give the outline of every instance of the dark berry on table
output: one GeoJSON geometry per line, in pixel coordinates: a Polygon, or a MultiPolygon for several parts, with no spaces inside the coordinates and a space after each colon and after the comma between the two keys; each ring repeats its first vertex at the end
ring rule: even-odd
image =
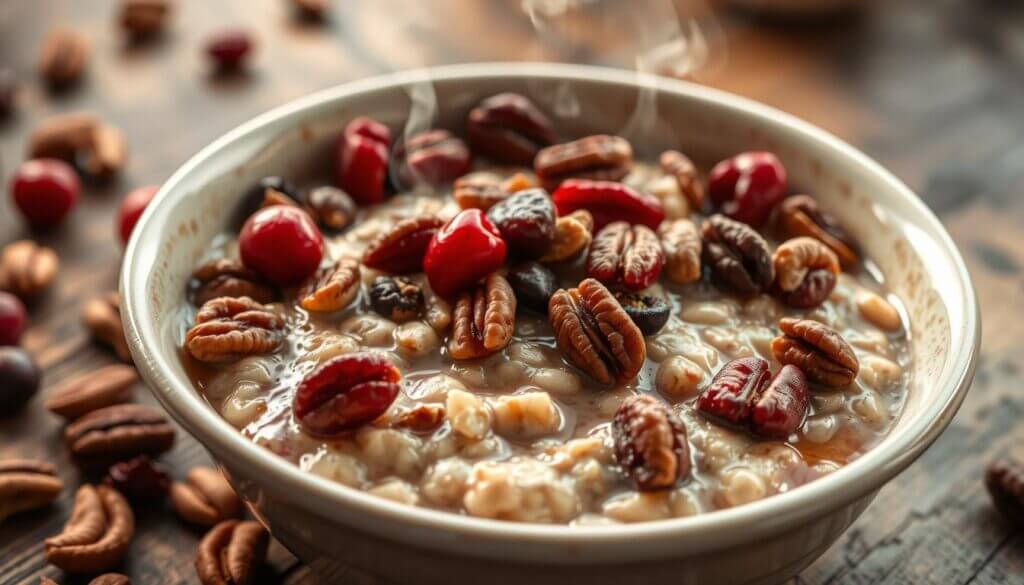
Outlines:
{"type": "Polygon", "coordinates": [[[671,308],[667,301],[658,295],[647,295],[635,292],[615,291],[614,295],[627,314],[645,336],[653,335],[662,329],[669,319],[671,308]]]}
{"type": "Polygon", "coordinates": [[[12,294],[4,291],[0,291],[0,346],[17,345],[27,326],[28,319],[26,310],[21,300],[12,294]]]}
{"type": "Polygon", "coordinates": [[[65,162],[55,159],[33,159],[20,164],[15,171],[10,184],[11,195],[16,206],[31,227],[38,229],[52,228],[61,223],[77,203],[80,190],[80,182],[73,168],[65,162]]]}
{"type": "Polygon", "coordinates": [[[514,292],[517,303],[533,311],[547,316],[549,300],[558,288],[556,276],[550,269],[538,262],[528,262],[518,265],[509,271],[507,278],[514,292]]]}
{"type": "Polygon", "coordinates": [[[165,469],[160,465],[154,462],[147,456],[142,455],[126,461],[116,463],[109,468],[107,475],[104,479],[104,483],[116,489],[128,498],[135,501],[154,500],[165,497],[170,488],[171,480],[165,469]]]}
{"type": "Polygon", "coordinates": [[[781,162],[774,154],[767,152],[747,152],[720,162],[712,168],[708,180],[708,192],[713,204],[728,216],[757,228],[764,224],[773,210],[783,199],[787,184],[787,174],[781,162]]]}
{"type": "Polygon", "coordinates": [[[0,347],[0,417],[11,415],[22,407],[38,390],[41,379],[41,372],[32,357],[23,349],[16,347],[0,347]]]}
{"type": "Polygon", "coordinates": [[[555,235],[556,211],[550,196],[542,189],[538,188],[519,192],[492,206],[486,213],[488,219],[496,226],[509,248],[509,253],[524,259],[535,259],[544,255],[552,245],[555,235]]]}
{"type": "Polygon", "coordinates": [[[150,202],[159,190],[159,186],[149,185],[137,188],[128,193],[122,201],[118,211],[116,228],[122,244],[127,244],[135,225],[150,202]]]}
{"type": "Polygon", "coordinates": [[[205,47],[206,53],[220,70],[228,70],[240,68],[254,48],[254,42],[249,32],[238,29],[220,31],[208,39],[205,47]]]}
{"type": "Polygon", "coordinates": [[[7,68],[0,68],[0,119],[11,115],[15,111],[18,91],[19,89],[16,76],[13,71],[7,68]]]}
{"type": "Polygon", "coordinates": [[[424,301],[422,287],[417,283],[409,278],[398,276],[381,276],[376,278],[371,287],[369,293],[372,308],[379,314],[392,321],[399,322],[407,321],[416,317],[420,314],[424,301]]]}
{"type": "Polygon", "coordinates": [[[349,122],[342,134],[335,148],[335,180],[337,185],[347,193],[360,205],[371,205],[383,201],[388,170],[388,163],[391,141],[390,132],[386,126],[370,118],[360,117],[349,122]]]}
{"type": "Polygon", "coordinates": [[[381,353],[367,352],[358,352],[340,356],[325,363],[303,379],[296,391],[293,403],[293,412],[296,419],[307,433],[328,437],[357,428],[372,421],[385,413],[398,395],[399,389],[400,371],[381,353]]]}
{"type": "Polygon", "coordinates": [[[324,244],[322,234],[308,214],[300,208],[279,205],[259,210],[247,220],[239,236],[239,250],[243,264],[277,286],[297,285],[313,274],[319,266],[324,252],[324,244]]]}
{"type": "Polygon", "coordinates": [[[479,209],[468,209],[462,211],[436,233],[429,243],[424,260],[424,269],[432,289],[443,298],[451,300],[459,293],[501,267],[506,259],[507,247],[493,223],[479,209]]]}
{"type": "Polygon", "coordinates": [[[471,153],[463,141],[446,130],[437,129],[419,133],[410,137],[397,146],[394,157],[397,177],[404,187],[410,187],[423,183],[434,186],[450,183],[468,172],[471,164],[471,153]]]}
{"type": "Polygon", "coordinates": [[[1024,462],[1011,456],[992,461],[986,470],[984,479],[985,485],[996,508],[1012,523],[1024,528],[1024,462]]]}
{"type": "Polygon", "coordinates": [[[581,208],[590,212],[594,220],[594,232],[598,231],[606,225],[615,221],[624,221],[631,224],[643,224],[655,231],[666,217],[662,203],[654,196],[636,191],[628,186],[618,182],[582,179],[570,179],[563,182],[552,195],[559,216],[564,216],[581,208]]]}

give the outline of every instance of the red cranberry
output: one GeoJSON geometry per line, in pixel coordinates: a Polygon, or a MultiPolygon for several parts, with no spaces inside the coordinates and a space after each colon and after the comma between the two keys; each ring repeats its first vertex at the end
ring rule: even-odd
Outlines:
{"type": "Polygon", "coordinates": [[[104,479],[104,483],[113,487],[132,500],[138,501],[159,499],[165,496],[169,490],[171,481],[169,476],[163,467],[153,462],[148,456],[142,455],[127,461],[116,463],[109,468],[107,475],[104,479]]]}
{"type": "Polygon", "coordinates": [[[322,234],[308,214],[300,208],[278,205],[259,210],[246,221],[239,238],[239,247],[242,260],[245,265],[276,285],[283,286],[296,285],[311,275],[318,267],[323,257],[324,247],[322,234]]]}
{"type": "Polygon", "coordinates": [[[446,130],[437,129],[419,133],[412,136],[399,145],[395,153],[395,162],[399,179],[404,185],[411,186],[421,183],[436,186],[451,182],[468,172],[471,164],[471,154],[465,143],[446,130]]]}
{"type": "Polygon", "coordinates": [[[643,224],[655,231],[666,216],[660,201],[652,195],[640,193],[621,183],[609,181],[599,181],[583,179],[570,179],[563,182],[552,195],[559,216],[563,216],[579,209],[585,209],[593,215],[595,233],[612,221],[625,221],[631,224],[643,224]]]}
{"type": "Polygon", "coordinates": [[[129,238],[136,224],[144,211],[159,189],[157,185],[150,185],[137,188],[128,193],[122,201],[118,213],[116,227],[119,236],[123,244],[127,244],[129,238]]]}
{"type": "Polygon", "coordinates": [[[249,33],[243,30],[225,30],[218,33],[209,39],[205,47],[207,55],[211,58],[220,69],[232,69],[240,67],[252,50],[254,44],[249,33]]]}
{"type": "Polygon", "coordinates": [[[19,298],[7,292],[0,291],[0,346],[17,345],[27,326],[27,312],[19,298]]]}
{"type": "Polygon", "coordinates": [[[15,172],[11,182],[11,193],[15,204],[32,227],[38,229],[52,228],[60,223],[74,207],[78,199],[80,188],[79,179],[70,165],[58,159],[34,159],[22,163],[15,172]]]}
{"type": "Polygon", "coordinates": [[[0,347],[0,417],[12,414],[25,404],[37,392],[41,379],[41,372],[31,356],[21,348],[13,347],[0,347]]]}
{"type": "Polygon", "coordinates": [[[461,212],[434,235],[428,247],[424,261],[424,269],[432,289],[443,298],[451,299],[458,293],[501,267],[506,260],[506,246],[493,223],[478,209],[468,209],[461,212]]]}
{"type": "Polygon", "coordinates": [[[336,147],[336,183],[360,205],[371,205],[383,201],[388,167],[388,154],[390,147],[390,132],[386,126],[367,117],[361,117],[353,120],[347,125],[336,147]]]}
{"type": "Polygon", "coordinates": [[[759,227],[763,225],[776,205],[783,199],[787,184],[787,175],[782,163],[774,154],[767,152],[747,152],[717,163],[709,175],[708,192],[713,204],[721,208],[726,215],[755,227],[759,227]]]}

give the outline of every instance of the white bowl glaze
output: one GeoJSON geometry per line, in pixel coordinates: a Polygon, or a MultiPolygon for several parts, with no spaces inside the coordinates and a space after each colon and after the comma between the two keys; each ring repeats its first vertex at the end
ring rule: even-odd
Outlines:
{"type": "Polygon", "coordinates": [[[743,150],[768,149],[781,156],[795,185],[814,195],[850,229],[881,269],[891,289],[903,299],[911,325],[914,359],[913,380],[906,408],[890,435],[863,457],[832,474],[793,491],[744,506],[683,519],[607,527],[544,526],[493,521],[405,506],[356,491],[303,471],[245,439],[203,400],[189,382],[178,355],[184,326],[180,318],[187,278],[213,236],[223,230],[243,188],[266,174],[294,175],[325,164],[330,145],[347,119],[365,113],[401,129],[409,108],[409,87],[426,79],[424,72],[407,72],[364,80],[326,90],[268,112],[226,134],[191,159],[166,182],[142,218],[127,249],[121,281],[122,313],[133,356],[142,376],[168,412],[209,450],[255,513],[279,540],[331,580],[351,579],[357,573],[375,576],[366,582],[448,583],[478,580],[492,585],[518,583],[771,583],[790,577],[822,553],[866,507],[878,489],[918,457],[949,423],[968,390],[978,354],[980,321],[974,292],[961,257],[939,221],[904,184],[860,152],[823,131],[764,105],[693,84],[601,68],[544,64],[477,64],[438,68],[428,72],[440,105],[435,125],[458,129],[469,108],[482,97],[507,90],[533,95],[544,106],[567,89],[578,98],[579,115],[561,124],[566,135],[627,130],[641,154],[653,155],[668,145],[711,161],[743,150]],[[638,87],[656,95],[657,121],[646,125],[628,122],[638,100],[638,87]]]}

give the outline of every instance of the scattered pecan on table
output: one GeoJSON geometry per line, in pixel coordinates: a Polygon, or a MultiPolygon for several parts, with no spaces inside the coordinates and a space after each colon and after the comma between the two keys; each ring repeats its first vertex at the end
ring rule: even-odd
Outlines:
{"type": "Polygon", "coordinates": [[[134,535],[135,522],[133,513],[127,500],[114,488],[102,485],[96,486],[87,484],[81,486],[76,493],[74,506],[70,517],[61,533],[44,540],[44,554],[48,562],[70,573],[98,573],[118,565],[123,557],[134,535]]]}
{"type": "Polygon", "coordinates": [[[203,537],[198,546],[195,563],[197,575],[202,585],[247,585],[251,580],[256,569],[264,563],[269,542],[269,534],[259,523],[252,521],[225,520],[214,527],[203,537]]]}
{"type": "Polygon", "coordinates": [[[42,461],[25,459],[0,460],[0,521],[14,514],[47,506],[58,498],[63,489],[63,483],[56,473],[56,469],[52,464],[42,461]]]}
{"type": "Polygon", "coordinates": [[[59,261],[56,253],[50,248],[41,246],[30,240],[19,240],[5,246],[0,254],[0,289],[11,293],[23,300],[30,300],[46,291],[56,278],[59,267],[59,261]]]}
{"type": "Polygon", "coordinates": [[[212,526],[224,520],[240,517],[242,510],[242,504],[236,493],[220,472],[214,468],[200,466],[192,468],[182,482],[174,482],[170,487],[169,497],[172,507],[180,518],[188,522],[202,526],[212,526]]]}
{"type": "Polygon", "coordinates": [[[123,329],[120,313],[120,295],[116,292],[112,292],[90,299],[83,305],[81,313],[82,322],[95,340],[110,347],[121,360],[127,363],[132,363],[132,358],[123,329]]]}
{"type": "Polygon", "coordinates": [[[65,442],[75,462],[87,467],[99,466],[143,454],[156,455],[172,448],[175,438],[175,429],[160,409],[140,404],[118,404],[89,412],[66,427],[64,434],[65,442]]]}
{"type": "Polygon", "coordinates": [[[139,378],[135,368],[125,365],[111,365],[75,377],[65,381],[51,391],[44,405],[46,409],[70,421],[100,408],[130,402],[132,397],[132,388],[139,378]]]}

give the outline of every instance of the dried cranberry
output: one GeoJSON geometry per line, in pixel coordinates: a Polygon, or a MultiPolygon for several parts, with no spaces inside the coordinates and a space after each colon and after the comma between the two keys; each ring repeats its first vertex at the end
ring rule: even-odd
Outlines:
{"type": "Polygon", "coordinates": [[[151,185],[137,188],[128,193],[121,203],[118,211],[116,227],[122,244],[126,244],[137,222],[150,202],[159,190],[159,186],[151,185]]]}
{"type": "Polygon", "coordinates": [[[217,33],[208,40],[205,48],[207,54],[214,62],[217,67],[223,70],[234,69],[240,67],[253,49],[254,44],[249,33],[243,30],[225,30],[217,33]]]}
{"type": "Polygon", "coordinates": [[[745,426],[750,418],[751,400],[763,390],[771,380],[771,374],[768,362],[762,358],[751,357],[736,359],[724,365],[700,396],[697,403],[698,410],[709,417],[723,421],[734,426],[745,426]]]}
{"type": "Polygon", "coordinates": [[[644,295],[636,292],[616,291],[614,295],[627,314],[645,336],[654,335],[664,327],[670,317],[671,307],[662,297],[654,295],[644,295]]]}
{"type": "Polygon", "coordinates": [[[803,371],[792,365],[784,365],[773,379],[766,361],[760,358],[740,358],[727,363],[716,375],[698,399],[697,406],[698,410],[709,417],[735,427],[747,428],[761,437],[783,440],[797,430],[803,422],[808,408],[808,383],[803,371]]]}
{"type": "Polygon", "coordinates": [[[53,159],[33,159],[23,163],[16,169],[11,182],[11,193],[15,204],[32,228],[39,229],[51,228],[61,223],[76,204],[79,196],[80,186],[79,180],[71,166],[61,160],[53,159]]]}
{"type": "Polygon", "coordinates": [[[471,111],[468,117],[466,128],[469,141],[474,150],[497,162],[528,166],[532,166],[534,158],[539,150],[554,143],[558,139],[550,121],[527,97],[514,93],[501,93],[485,99],[471,111]]]}
{"type": "Polygon", "coordinates": [[[388,156],[391,142],[390,133],[387,127],[372,119],[365,117],[359,117],[349,122],[342,134],[336,147],[335,160],[335,177],[337,185],[345,191],[360,205],[371,205],[383,201],[387,176],[388,156]]]}
{"type": "Polygon", "coordinates": [[[358,352],[337,357],[323,364],[304,379],[297,389],[293,404],[293,414],[307,432],[320,436],[330,436],[359,427],[381,416],[391,405],[399,391],[400,372],[393,364],[380,354],[368,352],[358,352]]]}
{"type": "Polygon", "coordinates": [[[17,345],[27,326],[28,319],[26,309],[19,298],[5,291],[0,291],[0,346],[17,345]]]}
{"type": "Polygon", "coordinates": [[[543,315],[548,315],[548,302],[558,288],[556,276],[549,268],[537,262],[528,262],[515,267],[508,272],[507,279],[514,291],[517,303],[527,308],[543,315]]]}
{"type": "Polygon", "coordinates": [[[755,399],[752,405],[750,424],[753,432],[762,437],[783,440],[787,438],[801,426],[807,411],[809,402],[807,378],[800,369],[792,365],[784,365],[771,382],[755,399]]]}
{"type": "Polygon", "coordinates": [[[424,262],[424,270],[434,292],[446,299],[452,299],[458,293],[502,266],[506,258],[506,244],[501,238],[496,228],[479,209],[466,209],[457,215],[434,235],[428,246],[424,262]]]}
{"type": "Polygon", "coordinates": [[[419,133],[408,138],[396,148],[394,161],[398,178],[404,186],[412,186],[422,183],[435,186],[451,182],[468,172],[471,164],[471,154],[465,143],[446,130],[437,129],[419,133]]]}
{"type": "Polygon", "coordinates": [[[759,227],[763,225],[776,205],[783,199],[787,184],[787,175],[782,163],[774,154],[767,152],[747,152],[720,162],[710,171],[708,182],[708,192],[714,205],[718,206],[726,215],[755,227],[759,227]]]}
{"type": "Polygon", "coordinates": [[[314,273],[322,260],[324,248],[323,238],[318,228],[306,212],[296,207],[274,206],[259,210],[246,221],[239,237],[239,248],[242,261],[245,265],[276,285],[285,286],[298,284],[314,273]]]}
{"type": "Polygon", "coordinates": [[[104,483],[116,489],[130,499],[136,501],[155,500],[163,497],[168,493],[171,482],[170,477],[163,467],[155,463],[147,456],[142,455],[126,461],[116,463],[109,468],[107,475],[104,479],[104,483]]]}
{"type": "Polygon", "coordinates": [[[0,347],[0,417],[12,414],[25,404],[37,392],[41,378],[41,371],[29,354],[22,349],[15,347],[0,347]]]}
{"type": "Polygon", "coordinates": [[[486,213],[488,219],[496,226],[509,248],[510,253],[525,259],[539,258],[547,252],[554,240],[555,234],[556,211],[549,195],[542,188],[521,191],[492,206],[486,213]]]}
{"type": "Polygon", "coordinates": [[[612,221],[625,221],[632,224],[643,224],[655,231],[666,216],[660,201],[653,196],[638,192],[621,183],[608,181],[596,181],[584,179],[570,179],[563,182],[552,196],[559,215],[563,216],[579,209],[585,209],[591,213],[594,219],[594,230],[597,231],[612,221]]]}

